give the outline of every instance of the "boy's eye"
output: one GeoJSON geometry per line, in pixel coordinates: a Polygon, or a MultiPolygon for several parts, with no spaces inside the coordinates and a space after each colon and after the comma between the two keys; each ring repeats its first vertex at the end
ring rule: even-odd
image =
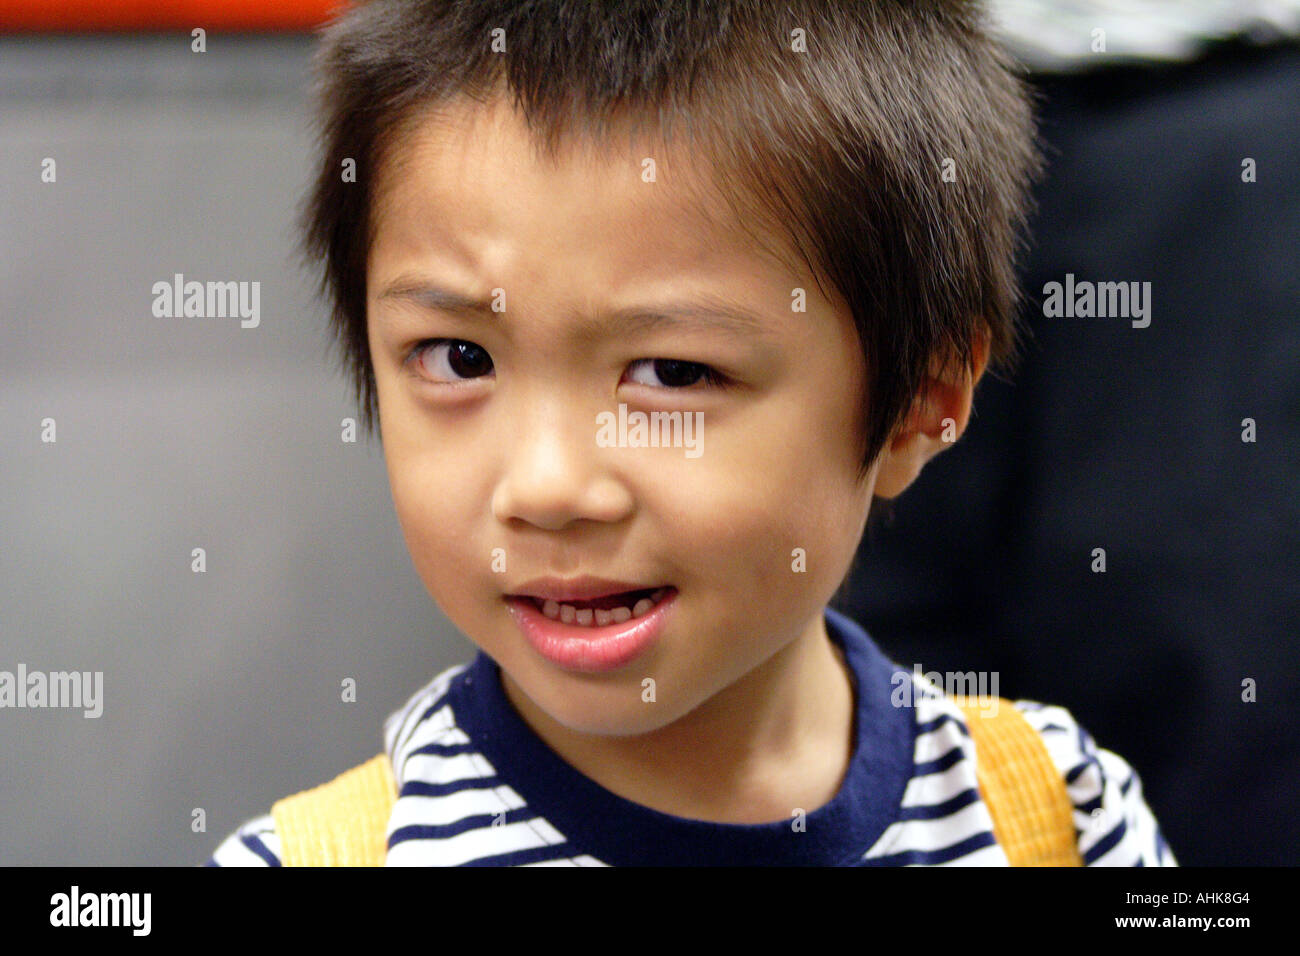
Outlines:
{"type": "Polygon", "coordinates": [[[702,380],[709,386],[719,387],[724,384],[723,377],[708,365],[687,361],[668,359],[643,359],[632,363],[633,370],[640,366],[647,366],[652,377],[657,378],[662,385],[657,387],[651,382],[637,382],[655,387],[680,388],[687,388],[702,380]]]}
{"type": "Polygon", "coordinates": [[[490,355],[481,347],[468,341],[451,339],[433,339],[417,344],[412,351],[411,358],[424,367],[431,379],[438,381],[468,379],[485,376],[494,369],[490,355]]]}

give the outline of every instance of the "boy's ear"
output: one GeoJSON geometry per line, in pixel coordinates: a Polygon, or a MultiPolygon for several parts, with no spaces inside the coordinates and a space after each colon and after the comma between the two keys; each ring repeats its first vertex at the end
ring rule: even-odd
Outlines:
{"type": "Polygon", "coordinates": [[[897,428],[880,457],[873,495],[883,498],[893,498],[900,494],[912,483],[929,460],[956,442],[966,428],[971,413],[973,392],[987,365],[989,346],[988,333],[981,333],[973,346],[973,374],[966,374],[964,368],[945,373],[937,358],[931,365],[930,374],[901,425],[897,428]]]}

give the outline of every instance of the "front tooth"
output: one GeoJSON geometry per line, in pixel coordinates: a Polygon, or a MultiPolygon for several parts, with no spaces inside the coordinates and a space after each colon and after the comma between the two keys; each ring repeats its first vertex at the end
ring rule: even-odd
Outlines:
{"type": "Polygon", "coordinates": [[[547,599],[542,608],[544,615],[551,619],[558,619],[560,615],[560,607],[559,603],[552,599],[547,599]]]}
{"type": "Polygon", "coordinates": [[[551,600],[547,601],[542,611],[549,617],[560,620],[564,623],[582,626],[603,626],[611,623],[623,623],[632,618],[642,616],[657,602],[662,593],[657,592],[650,598],[643,598],[631,609],[623,605],[612,609],[588,608],[578,608],[572,605],[557,603],[551,600]],[[549,610],[550,604],[556,604],[554,615],[549,610]]]}

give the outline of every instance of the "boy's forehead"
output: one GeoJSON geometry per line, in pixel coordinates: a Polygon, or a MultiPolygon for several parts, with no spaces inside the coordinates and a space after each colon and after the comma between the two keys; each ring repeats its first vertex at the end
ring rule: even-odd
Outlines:
{"type": "Polygon", "coordinates": [[[598,139],[580,129],[561,139],[553,156],[544,155],[538,138],[521,114],[501,95],[484,102],[462,95],[414,114],[395,135],[379,177],[375,203],[377,246],[430,238],[461,240],[474,231],[485,235],[531,231],[564,231],[576,236],[599,237],[605,247],[622,245],[638,256],[647,252],[699,262],[703,258],[755,258],[768,268],[789,271],[793,260],[785,236],[745,216],[726,199],[709,160],[683,143],[666,144],[643,124],[625,118],[598,139]]]}

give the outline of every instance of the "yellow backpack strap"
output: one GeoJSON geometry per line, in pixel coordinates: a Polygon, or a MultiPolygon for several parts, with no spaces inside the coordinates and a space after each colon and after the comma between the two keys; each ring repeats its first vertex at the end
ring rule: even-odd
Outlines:
{"type": "Polygon", "coordinates": [[[1011,701],[1001,698],[953,698],[965,717],[976,750],[976,771],[979,788],[992,816],[995,836],[1013,866],[1083,866],[1073,822],[1073,809],[1064,780],[1040,735],[1011,701]]]}
{"type": "Polygon", "coordinates": [[[396,788],[390,761],[386,754],[381,754],[343,773],[327,783],[285,798],[275,803],[271,810],[281,847],[282,866],[383,866],[386,856],[386,829],[392,806],[396,798],[396,788]]]}

